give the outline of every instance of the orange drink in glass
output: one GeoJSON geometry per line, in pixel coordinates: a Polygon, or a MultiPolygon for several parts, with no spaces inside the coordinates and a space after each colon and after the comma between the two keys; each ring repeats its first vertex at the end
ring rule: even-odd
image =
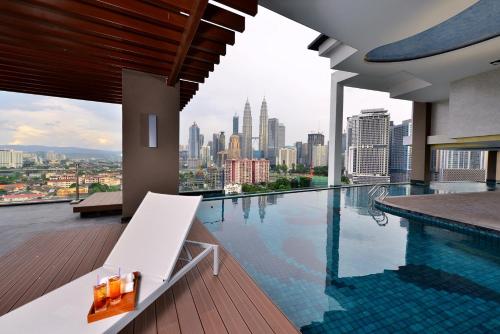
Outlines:
{"type": "Polygon", "coordinates": [[[96,285],[93,287],[94,297],[94,310],[96,313],[98,312],[106,309],[107,288],[106,283],[105,282],[101,284],[96,285]]]}
{"type": "Polygon", "coordinates": [[[113,306],[121,301],[121,280],[120,276],[113,276],[108,279],[109,284],[109,294],[110,302],[113,306]]]}

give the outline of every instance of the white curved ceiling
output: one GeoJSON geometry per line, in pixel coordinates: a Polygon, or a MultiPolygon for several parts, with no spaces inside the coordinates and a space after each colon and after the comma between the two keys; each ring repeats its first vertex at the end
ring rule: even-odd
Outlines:
{"type": "Polygon", "coordinates": [[[496,69],[489,63],[500,58],[500,37],[496,38],[452,52],[421,59],[396,63],[368,63],[363,59],[366,53],[376,47],[411,36],[427,29],[457,14],[476,2],[475,0],[313,0],[306,1],[295,0],[259,0],[261,5],[282,15],[331,37],[358,50],[350,57],[335,65],[334,69],[342,70],[360,74],[344,82],[348,86],[391,92],[392,97],[417,101],[435,101],[447,99],[449,94],[449,83],[456,80],[479,73],[496,69]]]}

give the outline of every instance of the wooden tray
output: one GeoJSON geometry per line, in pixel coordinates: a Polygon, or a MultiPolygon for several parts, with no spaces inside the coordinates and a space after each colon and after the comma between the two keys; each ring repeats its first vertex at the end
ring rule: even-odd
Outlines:
{"type": "Polygon", "coordinates": [[[106,310],[95,313],[93,302],[92,305],[87,316],[88,323],[91,323],[100,320],[123,313],[135,310],[138,290],[139,286],[140,274],[139,272],[134,272],[134,287],[132,292],[122,294],[121,301],[115,305],[111,305],[108,298],[106,310]]]}

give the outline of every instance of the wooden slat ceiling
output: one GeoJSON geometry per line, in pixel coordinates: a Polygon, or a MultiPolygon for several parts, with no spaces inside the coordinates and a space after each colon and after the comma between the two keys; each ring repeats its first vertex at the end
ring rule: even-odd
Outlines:
{"type": "MultiPolygon", "coordinates": [[[[46,95],[113,103],[121,103],[121,69],[130,69],[165,76],[169,85],[174,85],[180,81],[181,93],[181,109],[189,102],[205,79],[226,52],[226,45],[234,45],[236,32],[243,32],[245,27],[245,17],[206,0],[42,0],[1,0],[0,6],[0,90],[46,95]]],[[[257,12],[257,0],[217,0],[218,3],[243,13],[254,16],[257,12]]]]}

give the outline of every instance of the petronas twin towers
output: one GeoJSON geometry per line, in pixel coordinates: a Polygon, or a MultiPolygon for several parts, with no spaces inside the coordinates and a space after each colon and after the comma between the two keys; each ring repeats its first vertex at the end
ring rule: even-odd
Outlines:
{"type": "MultiPolygon", "coordinates": [[[[242,158],[246,158],[250,159],[254,157],[253,155],[252,140],[252,120],[250,103],[247,98],[244,109],[243,122],[243,128],[241,148],[241,154],[242,158]]],[[[264,96],[261,106],[259,122],[259,154],[260,158],[267,158],[268,144],[268,118],[267,103],[264,96]]]]}

